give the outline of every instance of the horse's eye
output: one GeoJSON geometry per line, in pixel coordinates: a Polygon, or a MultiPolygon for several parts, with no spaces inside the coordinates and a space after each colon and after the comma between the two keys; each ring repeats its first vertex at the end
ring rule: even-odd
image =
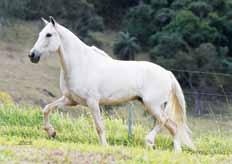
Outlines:
{"type": "Polygon", "coordinates": [[[53,35],[51,33],[47,33],[46,36],[47,37],[51,37],[53,35]]]}

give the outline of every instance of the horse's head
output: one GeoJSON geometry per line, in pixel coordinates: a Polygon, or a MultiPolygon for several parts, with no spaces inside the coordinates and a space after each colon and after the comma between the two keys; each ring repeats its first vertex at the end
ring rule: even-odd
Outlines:
{"type": "Polygon", "coordinates": [[[60,38],[58,32],[57,33],[57,28],[58,24],[56,22],[53,17],[50,16],[50,22],[49,22],[43,18],[42,17],[42,21],[45,23],[45,27],[43,29],[39,34],[39,36],[35,44],[28,55],[32,63],[38,63],[40,59],[43,55],[57,52],[61,44],[60,38]]]}

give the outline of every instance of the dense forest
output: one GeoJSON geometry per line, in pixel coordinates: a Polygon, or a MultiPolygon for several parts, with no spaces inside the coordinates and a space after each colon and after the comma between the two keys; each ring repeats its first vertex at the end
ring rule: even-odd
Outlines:
{"type": "Polygon", "coordinates": [[[111,30],[118,31],[118,37],[115,42],[113,51],[120,59],[133,60],[136,53],[140,51],[148,53],[152,61],[161,65],[175,72],[176,75],[184,87],[188,90],[194,91],[199,99],[199,92],[202,91],[209,93],[218,93],[229,94],[232,89],[231,84],[232,77],[227,75],[232,73],[232,1],[228,0],[130,0],[67,0],[39,0],[35,1],[31,0],[0,0],[0,20],[3,22],[11,17],[30,21],[35,20],[52,15],[61,22],[73,30],[82,39],[100,45],[96,39],[89,35],[91,31],[98,31],[111,30]],[[223,73],[227,76],[217,76],[214,74],[202,74],[199,72],[218,72],[223,73]]]}

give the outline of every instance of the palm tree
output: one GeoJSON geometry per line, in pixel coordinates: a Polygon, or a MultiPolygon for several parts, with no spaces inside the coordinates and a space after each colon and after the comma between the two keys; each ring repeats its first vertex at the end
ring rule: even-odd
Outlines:
{"type": "Polygon", "coordinates": [[[113,49],[114,54],[116,54],[117,55],[119,59],[126,60],[134,60],[135,56],[135,54],[139,51],[140,47],[136,42],[136,37],[131,36],[128,32],[119,32],[118,38],[117,39],[114,44],[113,49]]]}

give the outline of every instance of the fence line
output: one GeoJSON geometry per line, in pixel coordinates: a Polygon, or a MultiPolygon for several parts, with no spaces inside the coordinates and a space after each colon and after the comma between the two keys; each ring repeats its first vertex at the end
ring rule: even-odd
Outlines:
{"type": "Polygon", "coordinates": [[[232,74],[227,73],[215,72],[207,72],[201,71],[189,70],[175,69],[168,69],[175,72],[184,72],[188,73],[201,74],[216,75],[230,77],[232,77],[232,74]]]}
{"type": "Polygon", "coordinates": [[[205,92],[201,92],[195,93],[197,92],[184,91],[184,94],[191,95],[195,95],[196,94],[210,96],[224,97],[232,97],[232,94],[220,94],[205,92]]]}
{"type": "MultiPolygon", "coordinates": [[[[232,79],[232,74],[227,73],[215,72],[207,72],[201,71],[191,70],[175,69],[169,69],[174,72],[179,72],[184,73],[182,72],[197,74],[202,74],[211,75],[218,76],[231,77],[232,79]]],[[[210,92],[212,93],[208,92],[198,92],[197,94],[209,96],[225,97],[232,97],[232,92],[226,92],[223,94],[214,93],[210,92]]],[[[197,93],[193,91],[194,92],[190,91],[184,91],[185,94],[191,95],[195,95],[197,93]]]]}

